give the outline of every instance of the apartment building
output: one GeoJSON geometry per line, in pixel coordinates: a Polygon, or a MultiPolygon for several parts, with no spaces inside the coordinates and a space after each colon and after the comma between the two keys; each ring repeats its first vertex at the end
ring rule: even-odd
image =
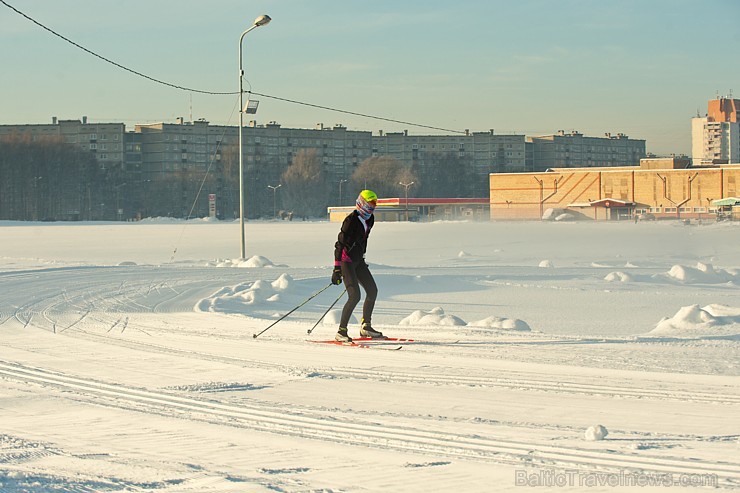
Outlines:
{"type": "Polygon", "coordinates": [[[636,166],[646,155],[646,140],[632,139],[622,133],[614,135],[608,133],[603,137],[588,137],[577,131],[567,132],[561,130],[557,134],[537,137],[530,137],[526,140],[531,149],[528,155],[532,157],[527,166],[528,171],[540,172],[552,168],[636,166]]]}
{"type": "Polygon", "coordinates": [[[379,135],[372,137],[372,156],[390,156],[417,170],[422,174],[425,167],[431,159],[437,159],[441,156],[450,156],[467,160],[474,163],[474,171],[482,176],[497,172],[518,172],[525,171],[525,135],[498,135],[492,130],[485,132],[470,132],[466,130],[464,134],[456,135],[409,135],[408,131],[393,133],[386,133],[380,130],[379,135]]]}
{"type": "MultiPolygon", "coordinates": [[[[244,150],[244,161],[246,169],[269,166],[277,177],[289,166],[298,151],[304,149],[316,151],[330,176],[341,177],[351,174],[360,162],[370,156],[370,132],[352,131],[341,125],[326,127],[319,123],[315,129],[298,129],[284,128],[275,121],[261,126],[255,121],[250,121],[243,130],[244,150]]],[[[238,145],[238,127],[213,125],[204,120],[185,122],[181,118],[175,123],[140,124],[135,126],[135,133],[141,134],[141,144],[143,148],[143,167],[146,174],[168,173],[184,169],[206,170],[213,161],[220,162],[224,154],[235,150],[238,145]]]]}
{"type": "Polygon", "coordinates": [[[708,110],[705,117],[697,117],[692,119],[692,159],[694,165],[725,163],[735,163],[740,162],[740,100],[727,98],[720,98],[708,101],[708,110]]]}
{"type": "Polygon", "coordinates": [[[126,131],[124,123],[88,123],[88,118],[84,116],[79,120],[59,120],[54,116],[51,123],[43,124],[0,125],[0,137],[7,137],[15,135],[21,137],[29,137],[33,140],[47,138],[61,138],[65,142],[75,145],[93,154],[100,165],[104,169],[125,161],[126,138],[126,131]]]}

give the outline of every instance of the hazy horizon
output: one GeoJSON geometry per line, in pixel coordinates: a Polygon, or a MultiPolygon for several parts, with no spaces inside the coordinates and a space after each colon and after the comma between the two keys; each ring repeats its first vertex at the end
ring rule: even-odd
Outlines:
{"type": "MultiPolygon", "coordinates": [[[[101,7],[91,0],[75,0],[61,4],[44,0],[28,4],[12,0],[0,5],[0,39],[6,48],[0,56],[4,72],[1,124],[36,124],[87,116],[89,122],[122,122],[127,124],[204,118],[216,125],[237,125],[236,95],[209,95],[170,88],[117,68],[60,39],[8,8],[8,4],[69,39],[110,60],[164,82],[208,92],[237,92],[239,35],[261,14],[271,15],[273,22],[248,34],[244,40],[245,89],[270,96],[445,129],[540,135],[575,130],[589,136],[620,133],[647,141],[647,151],[657,154],[691,154],[691,117],[705,113],[708,99],[729,95],[740,76],[740,68],[729,63],[740,38],[733,21],[740,12],[740,4],[729,0],[712,0],[699,4],[686,0],[627,1],[606,3],[568,0],[556,4],[539,0],[515,3],[471,0],[454,3],[409,1],[401,4],[382,1],[370,5],[339,2],[256,1],[244,4],[229,0],[214,5],[166,1],[145,4],[139,0],[101,7]]],[[[346,125],[351,130],[394,132],[406,129],[416,135],[445,132],[341,113],[266,97],[255,97],[261,101],[258,115],[248,115],[260,123],[275,121],[290,128],[313,128],[317,123],[346,125]]]]}

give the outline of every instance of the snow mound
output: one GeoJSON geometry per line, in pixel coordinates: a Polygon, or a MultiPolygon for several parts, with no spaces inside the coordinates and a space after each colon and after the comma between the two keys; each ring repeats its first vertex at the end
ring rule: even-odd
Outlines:
{"type": "Polygon", "coordinates": [[[270,260],[265,257],[257,255],[258,256],[253,256],[248,259],[244,260],[240,260],[236,266],[240,268],[253,268],[270,267],[274,267],[274,264],[270,260]]]}
{"type": "Polygon", "coordinates": [[[608,282],[631,282],[634,280],[632,276],[626,273],[619,271],[615,271],[617,272],[612,272],[607,275],[604,279],[608,282]]]}
{"type": "Polygon", "coordinates": [[[584,435],[586,440],[591,441],[599,441],[604,439],[608,434],[608,430],[602,425],[594,425],[596,426],[591,426],[586,430],[584,435]]]}
{"type": "Polygon", "coordinates": [[[290,292],[294,282],[290,275],[284,274],[273,282],[258,280],[252,283],[242,283],[229,287],[224,287],[209,297],[199,301],[195,307],[195,311],[226,313],[244,313],[248,306],[260,307],[282,301],[282,294],[290,292]]]}
{"type": "Polygon", "coordinates": [[[692,284],[692,283],[713,284],[724,283],[738,279],[738,275],[735,271],[731,271],[715,268],[710,264],[699,262],[696,267],[692,267],[680,265],[674,265],[667,274],[668,277],[683,283],[692,284]]]}
{"type": "Polygon", "coordinates": [[[404,326],[424,326],[422,325],[433,326],[439,325],[446,326],[462,326],[466,325],[466,322],[456,316],[450,315],[446,315],[441,307],[436,307],[429,311],[417,310],[407,317],[400,321],[399,325],[404,326]]]}
{"type": "Polygon", "coordinates": [[[740,308],[736,308],[718,304],[711,304],[702,308],[696,305],[682,307],[673,317],[662,319],[648,335],[692,336],[731,335],[740,333],[740,308]]]}
{"type": "Polygon", "coordinates": [[[592,262],[590,265],[595,268],[607,268],[612,267],[609,265],[604,263],[598,262],[592,262]]]}
{"type": "MultiPolygon", "coordinates": [[[[338,328],[341,318],[342,309],[333,309],[327,313],[322,322],[322,325],[327,326],[337,326],[338,328]]],[[[351,315],[349,323],[352,324],[359,324],[358,319],[353,315],[351,315]]]]}
{"type": "Polygon", "coordinates": [[[461,250],[458,254],[458,258],[461,258],[470,257],[471,255],[463,250],[461,250]]]}
{"type": "Polygon", "coordinates": [[[240,259],[218,260],[209,263],[208,265],[215,265],[216,267],[233,268],[270,268],[275,267],[275,264],[267,258],[263,256],[256,255],[246,259],[240,259]]]}
{"type": "Polygon", "coordinates": [[[574,214],[570,213],[563,213],[558,215],[553,219],[557,222],[568,221],[572,221],[576,220],[576,216],[574,214]]]}
{"type": "Polygon", "coordinates": [[[277,290],[285,290],[289,288],[293,283],[293,279],[290,275],[286,274],[282,274],[280,277],[271,283],[272,287],[277,290]]]}
{"type": "Polygon", "coordinates": [[[491,316],[481,320],[468,323],[468,326],[475,327],[479,327],[504,330],[523,331],[531,331],[530,326],[525,321],[518,319],[511,319],[491,316]]]}
{"type": "Polygon", "coordinates": [[[554,268],[554,264],[549,260],[542,260],[539,264],[538,266],[542,268],[554,268]]]}

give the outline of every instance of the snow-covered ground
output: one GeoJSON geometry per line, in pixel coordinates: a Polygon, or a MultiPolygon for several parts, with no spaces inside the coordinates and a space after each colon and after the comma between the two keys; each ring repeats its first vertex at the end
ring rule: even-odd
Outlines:
{"type": "MultiPolygon", "coordinates": [[[[338,224],[322,222],[247,222],[247,261],[239,261],[238,223],[149,221],[133,224],[0,224],[0,491],[311,492],[493,492],[541,486],[540,490],[663,491],[666,484],[687,490],[740,489],[740,225],[660,223],[377,223],[366,255],[380,290],[373,324],[389,336],[415,339],[397,351],[392,343],[368,349],[311,343],[333,338],[342,299],[310,335],[306,333],[344,290],[333,285],[257,338],[252,337],[328,284],[338,224]]],[[[349,334],[358,335],[355,319],[349,334]]]]}

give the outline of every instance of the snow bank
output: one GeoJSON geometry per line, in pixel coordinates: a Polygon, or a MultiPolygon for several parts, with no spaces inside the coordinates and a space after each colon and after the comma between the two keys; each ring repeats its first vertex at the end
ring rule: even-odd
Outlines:
{"type": "Polygon", "coordinates": [[[538,266],[541,268],[554,268],[554,264],[549,260],[545,259],[540,262],[538,266]]]}
{"type": "Polygon", "coordinates": [[[682,307],[673,317],[662,319],[653,330],[649,332],[649,335],[696,337],[724,335],[740,335],[740,308],[736,308],[718,304],[711,304],[701,308],[697,305],[682,307]]]}
{"type": "Polygon", "coordinates": [[[277,266],[270,260],[264,256],[256,255],[246,259],[217,260],[208,264],[211,266],[231,268],[271,268],[277,266]]]}
{"type": "Polygon", "coordinates": [[[480,327],[504,330],[525,331],[531,331],[530,326],[525,321],[517,319],[512,319],[490,316],[485,319],[469,323],[468,326],[475,327],[480,327]]]}
{"type": "Polygon", "coordinates": [[[407,317],[400,321],[399,325],[404,326],[440,325],[445,326],[462,326],[466,325],[466,322],[456,316],[450,315],[446,315],[441,307],[436,307],[429,311],[417,310],[407,317]]]}
{"type": "Polygon", "coordinates": [[[522,320],[491,316],[481,320],[469,323],[458,317],[446,314],[441,307],[436,307],[429,311],[417,310],[399,322],[400,326],[467,326],[477,328],[486,328],[503,330],[526,331],[532,331],[527,323],[522,320]]]}
{"type": "Polygon", "coordinates": [[[667,274],[668,277],[683,283],[691,284],[691,283],[714,284],[724,283],[740,279],[736,269],[730,270],[719,269],[714,267],[710,264],[699,262],[695,267],[691,267],[680,265],[674,265],[667,274]]]}
{"type": "MultiPolygon", "coordinates": [[[[333,309],[327,313],[322,322],[322,325],[327,326],[334,326],[338,327],[341,319],[342,309],[333,309]]],[[[357,318],[354,314],[350,316],[349,325],[360,324],[357,318]]]]}
{"type": "Polygon", "coordinates": [[[282,300],[282,296],[291,292],[295,280],[287,274],[282,274],[279,278],[272,282],[260,280],[250,283],[243,283],[230,287],[224,287],[209,297],[199,301],[195,307],[195,311],[226,313],[244,313],[247,307],[252,306],[262,307],[282,300]]]}
{"type": "Polygon", "coordinates": [[[606,276],[605,276],[604,280],[608,282],[633,282],[634,278],[629,274],[619,271],[615,271],[617,272],[612,272],[606,276]]]}

